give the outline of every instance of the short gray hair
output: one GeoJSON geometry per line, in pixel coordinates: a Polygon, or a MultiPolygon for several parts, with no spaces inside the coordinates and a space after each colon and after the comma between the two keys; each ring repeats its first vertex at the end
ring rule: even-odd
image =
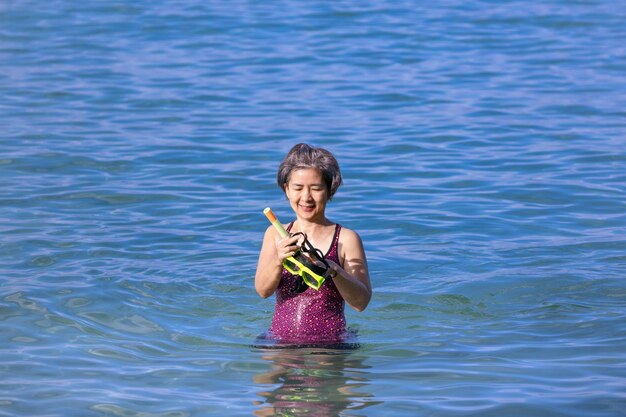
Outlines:
{"type": "Polygon", "coordinates": [[[321,147],[312,147],[306,143],[301,143],[294,146],[280,164],[277,175],[277,184],[284,192],[287,183],[289,182],[291,174],[294,170],[312,168],[318,169],[321,173],[329,195],[330,200],[342,183],[342,178],[338,162],[331,152],[321,147]]]}

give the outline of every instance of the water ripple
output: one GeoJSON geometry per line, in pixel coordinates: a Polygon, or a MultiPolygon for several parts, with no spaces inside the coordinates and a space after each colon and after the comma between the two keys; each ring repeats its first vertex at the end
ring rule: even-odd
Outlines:
{"type": "Polygon", "coordinates": [[[105,415],[130,416],[257,415],[288,410],[296,415],[516,415],[619,416],[624,408],[624,257],[626,154],[624,150],[624,9],[619,2],[465,2],[450,0],[434,4],[389,1],[320,3],[190,2],[175,6],[151,2],[80,3],[55,0],[45,3],[26,1],[0,5],[0,125],[0,233],[0,414],[32,416],[105,415]],[[346,313],[363,346],[356,352],[258,352],[249,346],[269,325],[273,305],[255,295],[251,281],[266,220],[260,210],[269,205],[286,221],[291,213],[274,180],[279,160],[292,145],[305,140],[332,149],[341,164],[345,184],[328,207],[329,217],[360,232],[367,250],[376,295],[366,313],[346,313]]]}

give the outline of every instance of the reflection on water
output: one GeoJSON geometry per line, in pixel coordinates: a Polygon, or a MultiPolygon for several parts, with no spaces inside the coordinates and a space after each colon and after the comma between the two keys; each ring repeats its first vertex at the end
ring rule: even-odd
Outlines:
{"type": "MultiPolygon", "coordinates": [[[[328,349],[298,348],[288,349],[266,349],[261,351],[262,359],[270,364],[270,369],[254,376],[253,380],[261,389],[257,394],[264,399],[255,403],[258,407],[254,414],[258,416],[281,416],[285,415],[296,416],[337,416],[347,410],[361,410],[381,402],[373,400],[373,394],[364,389],[369,383],[367,370],[369,367],[363,363],[364,357],[353,351],[328,349]]],[[[361,414],[350,413],[355,416],[361,414]]]]}

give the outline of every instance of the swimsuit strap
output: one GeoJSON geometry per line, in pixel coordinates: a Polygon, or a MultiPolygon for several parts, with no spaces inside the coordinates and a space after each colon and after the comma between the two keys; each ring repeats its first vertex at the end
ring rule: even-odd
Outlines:
{"type": "Polygon", "coordinates": [[[340,232],[342,227],[339,223],[337,223],[335,229],[335,236],[334,234],[333,240],[329,249],[325,257],[331,257],[336,258],[335,261],[339,262],[338,249],[338,245],[340,232]]]}
{"type": "Polygon", "coordinates": [[[333,239],[333,241],[331,245],[331,248],[336,248],[338,244],[339,236],[342,227],[341,225],[337,223],[336,226],[335,231],[335,235],[333,239]]]}

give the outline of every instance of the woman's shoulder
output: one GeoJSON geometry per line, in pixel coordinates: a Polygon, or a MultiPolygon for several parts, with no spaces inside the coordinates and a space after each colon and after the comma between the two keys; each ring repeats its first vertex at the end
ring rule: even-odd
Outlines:
{"type": "MultiPolygon", "coordinates": [[[[288,223],[281,223],[282,227],[286,230],[289,231],[291,228],[294,222],[295,221],[292,221],[288,223]]],[[[278,233],[274,225],[270,224],[268,227],[267,225],[266,232],[272,230],[278,233]]]]}
{"type": "Polygon", "coordinates": [[[361,239],[358,233],[355,231],[349,228],[342,225],[340,225],[341,229],[340,228],[339,240],[341,243],[346,244],[356,243],[360,244],[361,243],[361,239]]]}
{"type": "MultiPolygon", "coordinates": [[[[275,226],[271,225],[270,225],[266,227],[265,236],[268,237],[279,237],[280,235],[275,226]]],[[[288,230],[288,226],[291,224],[287,223],[289,224],[282,224],[283,228],[286,230],[288,230]]]]}

